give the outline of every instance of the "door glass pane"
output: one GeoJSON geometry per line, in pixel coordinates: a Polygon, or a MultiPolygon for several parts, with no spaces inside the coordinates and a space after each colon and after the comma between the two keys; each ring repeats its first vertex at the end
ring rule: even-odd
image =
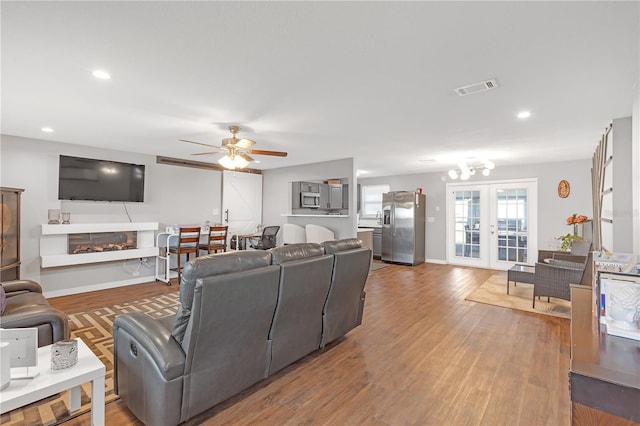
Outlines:
{"type": "Polygon", "coordinates": [[[480,191],[456,191],[454,199],[455,229],[454,233],[455,245],[455,255],[459,257],[472,258],[480,258],[480,191]]]}
{"type": "Polygon", "coordinates": [[[527,214],[528,210],[527,205],[527,189],[497,189],[497,198],[498,238],[498,260],[502,261],[527,263],[527,254],[528,219],[527,214]]]}

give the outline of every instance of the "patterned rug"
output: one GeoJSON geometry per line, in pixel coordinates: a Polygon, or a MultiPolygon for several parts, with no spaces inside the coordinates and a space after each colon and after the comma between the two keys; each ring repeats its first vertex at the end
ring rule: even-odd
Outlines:
{"type": "MultiPolygon", "coordinates": [[[[118,399],[113,390],[113,344],[112,327],[115,316],[129,312],[140,311],[154,318],[158,318],[173,314],[177,311],[179,293],[170,293],[141,300],[102,308],[70,315],[69,318],[72,337],[80,337],[105,365],[106,374],[105,379],[105,404],[118,399]]],[[[91,384],[86,383],[82,385],[81,398],[81,409],[70,414],[68,405],[69,401],[68,391],[53,396],[1,415],[0,424],[4,426],[11,425],[54,425],[90,411],[91,384]]]]}
{"type": "Polygon", "coordinates": [[[376,271],[392,265],[378,260],[373,260],[371,268],[371,271],[376,271]]]}
{"type": "Polygon", "coordinates": [[[566,318],[570,318],[570,302],[552,297],[548,303],[546,296],[536,300],[535,309],[532,308],[533,284],[518,283],[515,287],[511,281],[510,286],[510,295],[506,294],[507,277],[506,272],[494,275],[464,299],[471,301],[530,312],[549,315],[566,318]]]}

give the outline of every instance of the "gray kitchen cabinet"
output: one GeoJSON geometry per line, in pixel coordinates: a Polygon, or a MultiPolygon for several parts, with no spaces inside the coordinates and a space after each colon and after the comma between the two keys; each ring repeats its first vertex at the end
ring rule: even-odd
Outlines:
{"type": "Polygon", "coordinates": [[[320,208],[325,209],[343,209],[343,191],[342,184],[320,184],[320,208]]]}
{"type": "Polygon", "coordinates": [[[372,248],[374,258],[381,258],[382,250],[382,228],[374,228],[373,233],[373,250],[372,248]]]}

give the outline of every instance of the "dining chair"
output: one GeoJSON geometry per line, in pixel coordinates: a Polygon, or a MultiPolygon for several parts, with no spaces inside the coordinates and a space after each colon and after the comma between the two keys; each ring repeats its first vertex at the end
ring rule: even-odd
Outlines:
{"type": "Polygon", "coordinates": [[[263,230],[261,237],[258,239],[251,239],[250,247],[255,249],[262,250],[267,250],[276,246],[276,236],[281,226],[266,226],[263,230]]]}
{"type": "Polygon", "coordinates": [[[318,243],[321,244],[326,241],[330,241],[335,240],[335,235],[333,231],[325,227],[319,225],[311,224],[307,224],[305,227],[306,238],[306,242],[318,243]]]}
{"type": "Polygon", "coordinates": [[[199,244],[198,248],[203,251],[207,251],[208,254],[215,253],[220,251],[227,252],[227,240],[228,226],[211,226],[209,229],[208,242],[199,244]]]}
{"type": "Polygon", "coordinates": [[[282,241],[283,245],[298,243],[302,243],[306,242],[306,237],[305,228],[299,225],[286,223],[282,225],[282,241]]]}
{"type": "Polygon", "coordinates": [[[199,253],[199,244],[201,228],[199,227],[179,227],[178,241],[175,247],[169,247],[169,253],[177,254],[178,285],[181,281],[182,261],[181,263],[182,254],[186,254],[186,261],[188,262],[191,254],[194,253],[196,258],[199,253]]]}

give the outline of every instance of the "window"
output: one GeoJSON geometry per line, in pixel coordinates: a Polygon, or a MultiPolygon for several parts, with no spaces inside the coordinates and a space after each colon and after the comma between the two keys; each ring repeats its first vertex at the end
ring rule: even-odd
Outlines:
{"type": "Polygon", "coordinates": [[[369,217],[374,218],[377,216],[381,216],[382,206],[382,194],[390,191],[390,185],[386,184],[379,184],[377,185],[362,185],[361,190],[361,212],[360,217],[365,218],[369,217]]]}

